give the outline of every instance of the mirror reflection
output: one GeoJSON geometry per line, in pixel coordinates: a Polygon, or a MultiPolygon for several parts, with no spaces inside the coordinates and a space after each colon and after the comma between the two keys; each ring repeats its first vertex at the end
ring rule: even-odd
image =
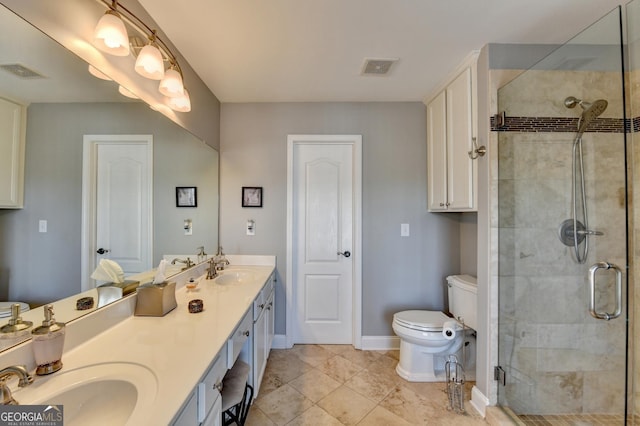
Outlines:
{"type": "MultiPolygon", "coordinates": [[[[195,259],[199,247],[204,246],[207,253],[215,253],[218,243],[218,152],[145,104],[122,96],[115,83],[98,79],[89,74],[87,64],[4,7],[0,5],[0,27],[6,36],[0,38],[0,99],[25,105],[24,208],[0,209],[0,324],[6,324],[9,302],[21,302],[35,307],[65,298],[76,299],[79,292],[96,285],[89,277],[99,259],[117,257],[116,247],[101,255],[95,252],[116,239],[144,245],[149,242],[149,252],[136,268],[124,267],[126,276],[154,268],[164,256],[169,254],[190,255],[195,259]],[[112,200],[104,212],[117,212],[117,219],[110,222],[112,239],[98,242],[99,237],[86,235],[88,217],[83,202],[83,192],[93,195],[93,183],[86,180],[86,167],[83,163],[83,142],[88,135],[116,140],[143,135],[149,139],[151,156],[149,175],[151,179],[148,214],[141,216],[139,200],[112,200]],[[197,207],[176,207],[176,187],[197,187],[197,207]],[[15,64],[34,71],[42,77],[30,78],[10,73],[4,65],[15,64]],[[129,240],[141,227],[149,230],[147,238],[129,240]],[[186,220],[191,224],[190,233],[184,232],[186,220]]],[[[84,311],[56,309],[57,321],[69,322],[84,311]]],[[[22,315],[35,323],[42,322],[41,307],[22,315]]],[[[128,253],[141,253],[136,247],[128,253]]]]}

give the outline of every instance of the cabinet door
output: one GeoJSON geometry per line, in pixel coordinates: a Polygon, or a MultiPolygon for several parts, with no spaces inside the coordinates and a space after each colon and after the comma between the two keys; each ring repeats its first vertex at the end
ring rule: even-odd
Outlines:
{"type": "Polygon", "coordinates": [[[202,426],[221,426],[222,422],[222,415],[221,404],[222,398],[218,397],[215,402],[211,410],[208,414],[207,417],[201,425],[202,426]]]}
{"type": "Polygon", "coordinates": [[[253,359],[254,379],[253,383],[254,391],[254,397],[257,397],[266,364],[266,359],[265,352],[266,354],[267,331],[267,310],[264,309],[254,325],[254,344],[253,359]]]}
{"type": "Polygon", "coordinates": [[[447,209],[447,158],[446,93],[443,91],[427,105],[427,138],[428,184],[428,209],[431,211],[439,211],[447,209]]]}
{"type": "Polygon", "coordinates": [[[173,420],[171,424],[175,426],[196,426],[200,424],[197,417],[197,398],[196,393],[194,390],[190,395],[186,403],[178,416],[173,420]]]}
{"type": "Polygon", "coordinates": [[[23,186],[24,172],[25,132],[26,110],[23,106],[4,99],[0,98],[0,152],[3,152],[0,156],[0,208],[23,208],[23,186]]]}
{"type": "Polygon", "coordinates": [[[266,308],[267,310],[266,314],[267,320],[267,340],[265,350],[265,358],[268,358],[272,344],[275,334],[275,316],[274,295],[274,291],[272,290],[268,299],[266,308]]]}
{"type": "Polygon", "coordinates": [[[474,201],[475,191],[474,186],[475,176],[475,162],[469,158],[468,152],[472,150],[472,90],[471,69],[467,68],[446,88],[447,146],[447,182],[447,201],[449,210],[472,210],[476,207],[474,201]]]}

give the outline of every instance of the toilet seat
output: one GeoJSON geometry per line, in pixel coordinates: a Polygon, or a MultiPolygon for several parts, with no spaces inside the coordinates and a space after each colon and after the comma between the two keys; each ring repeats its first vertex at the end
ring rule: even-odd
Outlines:
{"type": "Polygon", "coordinates": [[[29,305],[23,302],[0,302],[0,318],[7,318],[11,317],[11,308],[13,304],[18,303],[21,305],[20,312],[22,313],[30,310],[29,305]]]}
{"type": "Polygon", "coordinates": [[[394,314],[394,320],[396,324],[416,331],[433,332],[442,332],[443,324],[452,319],[442,312],[438,311],[416,310],[410,310],[408,311],[404,311],[394,314]]]}

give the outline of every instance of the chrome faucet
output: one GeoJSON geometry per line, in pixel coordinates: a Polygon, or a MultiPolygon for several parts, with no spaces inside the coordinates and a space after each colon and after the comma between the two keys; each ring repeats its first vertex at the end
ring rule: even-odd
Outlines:
{"type": "Polygon", "coordinates": [[[186,266],[181,270],[185,270],[195,265],[195,264],[188,256],[185,261],[185,259],[182,259],[176,258],[171,261],[171,264],[175,266],[176,262],[182,263],[186,266]]]}
{"type": "Polygon", "coordinates": [[[7,382],[14,375],[19,378],[18,387],[24,387],[29,385],[34,381],[33,376],[28,373],[25,366],[10,366],[0,370],[0,398],[2,398],[2,405],[18,405],[18,402],[13,397],[7,382]]]}

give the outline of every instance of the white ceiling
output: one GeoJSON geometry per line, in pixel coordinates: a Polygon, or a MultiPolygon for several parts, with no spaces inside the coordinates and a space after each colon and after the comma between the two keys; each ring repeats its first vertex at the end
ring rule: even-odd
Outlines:
{"type": "Polygon", "coordinates": [[[185,2],[170,0],[139,0],[216,96],[223,102],[342,101],[419,101],[434,90],[471,51],[489,43],[563,43],[625,0],[192,0],[185,2]],[[377,58],[400,58],[388,77],[359,75],[366,57],[377,58]]]}

